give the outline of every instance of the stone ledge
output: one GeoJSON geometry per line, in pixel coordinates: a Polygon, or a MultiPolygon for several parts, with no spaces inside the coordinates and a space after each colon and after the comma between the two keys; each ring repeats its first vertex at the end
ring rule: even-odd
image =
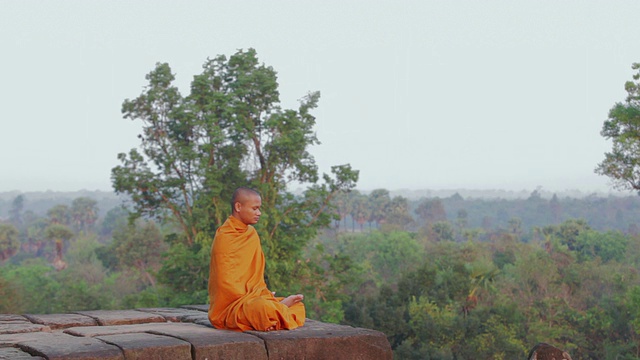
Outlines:
{"type": "Polygon", "coordinates": [[[392,359],[392,351],[385,335],[377,331],[334,324],[329,324],[307,319],[306,325],[298,329],[268,332],[249,331],[245,333],[214,329],[209,323],[207,316],[208,305],[193,305],[180,308],[146,308],[134,310],[110,311],[85,311],[66,314],[32,315],[0,315],[0,359],[156,359],[209,359],[255,359],[259,360],[284,359],[392,359]]]}

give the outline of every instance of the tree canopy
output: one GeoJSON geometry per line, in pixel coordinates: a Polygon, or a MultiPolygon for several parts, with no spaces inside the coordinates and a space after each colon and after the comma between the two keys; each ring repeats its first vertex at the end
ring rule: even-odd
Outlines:
{"type": "Polygon", "coordinates": [[[317,107],[320,93],[312,92],[303,97],[297,110],[280,108],[277,75],[273,68],[259,63],[255,50],[239,51],[228,58],[223,55],[205,61],[201,74],[194,76],[188,96],[183,96],[173,82],[175,78],[168,63],[159,63],[146,77],[148,84],[141,95],[134,99],[123,101],[122,112],[125,118],[142,122],[141,146],[118,156],[122,164],[111,170],[115,192],[130,195],[137,216],[149,216],[174,223],[178,229],[175,233],[180,245],[196,251],[207,249],[215,230],[231,212],[229,202],[233,190],[240,186],[251,186],[261,193],[264,212],[258,228],[268,260],[267,272],[273,281],[282,285],[286,273],[291,271],[293,260],[318,229],[329,224],[332,217],[330,200],[339,192],[354,188],[359,173],[346,164],[332,167],[332,175],[320,175],[313,156],[308,151],[310,146],[320,144],[314,132],[315,118],[310,112],[317,107]],[[307,188],[296,196],[289,190],[292,183],[307,188]]]}
{"type": "Polygon", "coordinates": [[[640,63],[634,63],[631,69],[639,71],[633,75],[633,81],[627,81],[624,86],[628,95],[624,102],[616,103],[609,113],[609,118],[604,123],[601,135],[613,142],[611,151],[604,154],[605,158],[596,168],[596,173],[610,177],[615,187],[620,189],[640,191],[640,73],[640,63]]]}

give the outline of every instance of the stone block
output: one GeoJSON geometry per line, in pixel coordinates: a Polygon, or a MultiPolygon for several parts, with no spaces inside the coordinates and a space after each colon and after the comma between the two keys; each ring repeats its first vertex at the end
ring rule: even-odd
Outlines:
{"type": "Polygon", "coordinates": [[[119,325],[137,324],[159,322],[165,322],[166,320],[161,316],[134,310],[96,310],[92,311],[79,311],[74,313],[87,316],[96,320],[100,326],[119,325]]]}
{"type": "Polygon", "coordinates": [[[17,348],[0,348],[0,360],[46,360],[42,357],[38,356],[33,356],[17,348]]]}
{"type": "Polygon", "coordinates": [[[214,328],[211,324],[209,320],[207,315],[206,315],[198,317],[196,316],[190,316],[183,319],[185,323],[186,322],[193,323],[198,325],[205,326],[212,329],[214,328]]]}
{"type": "Polygon", "coordinates": [[[141,333],[135,333],[131,334],[123,334],[99,336],[97,338],[109,344],[115,345],[121,349],[124,354],[125,360],[134,359],[138,360],[149,359],[191,360],[191,345],[184,341],[172,337],[153,334],[141,333]]]}
{"type": "Polygon", "coordinates": [[[176,325],[181,323],[147,323],[145,324],[121,325],[85,327],[77,327],[65,329],[64,333],[75,336],[86,337],[93,337],[107,335],[139,333],[144,333],[154,329],[161,328],[167,326],[176,325]]]}
{"type": "Polygon", "coordinates": [[[31,332],[27,333],[20,333],[4,334],[0,334],[0,348],[16,346],[19,343],[27,341],[30,341],[51,336],[53,334],[50,332],[31,332]]]}
{"type": "Polygon", "coordinates": [[[384,359],[392,359],[391,347],[383,333],[371,330],[307,320],[305,326],[291,331],[256,332],[237,332],[214,329],[207,319],[207,305],[194,305],[178,309],[156,308],[122,311],[84,311],[71,314],[47,315],[0,315],[0,326],[11,327],[11,332],[0,333],[0,356],[16,359],[83,359],[87,360],[100,359],[196,359],[200,360],[229,359],[384,359]]]}
{"type": "Polygon", "coordinates": [[[51,360],[83,359],[84,360],[123,360],[124,357],[121,350],[116,346],[108,344],[96,339],[88,338],[76,337],[62,333],[49,333],[41,332],[39,333],[4,335],[0,336],[0,344],[12,342],[14,347],[19,347],[22,351],[51,360]]]}
{"type": "Polygon", "coordinates": [[[176,322],[196,322],[193,320],[200,320],[203,316],[207,319],[207,314],[200,311],[181,308],[141,308],[137,311],[140,311],[157,315],[164,317],[167,321],[176,322]]]}
{"type": "Polygon", "coordinates": [[[209,306],[208,304],[203,304],[205,305],[184,305],[180,307],[182,308],[194,310],[205,312],[207,312],[208,314],[209,306]]]}
{"type": "Polygon", "coordinates": [[[52,329],[62,329],[79,326],[94,326],[98,325],[96,320],[88,316],[77,314],[47,314],[39,315],[25,314],[24,316],[34,323],[45,325],[52,329]]]}
{"type": "Polygon", "coordinates": [[[0,334],[6,334],[23,333],[44,331],[48,331],[52,330],[48,327],[40,324],[34,324],[26,318],[22,316],[4,314],[0,316],[0,334]]]}
{"type": "Polygon", "coordinates": [[[264,360],[268,359],[267,353],[264,342],[260,339],[250,334],[246,333],[214,329],[192,324],[181,323],[170,326],[158,327],[149,331],[152,333],[170,336],[189,342],[192,346],[195,360],[240,359],[247,359],[264,360]]]}
{"type": "Polygon", "coordinates": [[[377,359],[392,359],[393,355],[389,342],[383,333],[372,330],[341,325],[323,323],[307,319],[305,326],[292,330],[265,332],[251,331],[247,332],[264,339],[270,359],[312,359],[316,360],[331,359],[350,359],[354,360],[377,359]]]}
{"type": "Polygon", "coordinates": [[[19,315],[9,314],[0,314],[0,322],[22,322],[27,321],[29,320],[24,317],[19,315]]]}

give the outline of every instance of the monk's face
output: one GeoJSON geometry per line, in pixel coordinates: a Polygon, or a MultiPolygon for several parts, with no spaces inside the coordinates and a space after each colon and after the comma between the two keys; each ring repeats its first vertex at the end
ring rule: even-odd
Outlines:
{"type": "Polygon", "coordinates": [[[261,213],[260,209],[261,207],[261,196],[254,194],[249,194],[241,197],[237,203],[235,203],[236,217],[244,223],[248,225],[253,225],[257,223],[260,217],[261,213]]]}

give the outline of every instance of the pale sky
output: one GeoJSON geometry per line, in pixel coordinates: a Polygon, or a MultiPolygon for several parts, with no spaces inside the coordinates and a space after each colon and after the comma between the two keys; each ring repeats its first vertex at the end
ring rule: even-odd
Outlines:
{"type": "Polygon", "coordinates": [[[169,62],[184,96],[190,83],[208,57],[233,54],[238,49],[255,48],[261,61],[278,71],[282,105],[297,108],[297,100],[310,91],[321,91],[316,130],[322,144],[311,149],[322,172],[328,172],[331,165],[347,163],[360,170],[359,189],[523,189],[608,191],[609,180],[592,172],[611,145],[598,134],[611,106],[625,99],[624,82],[632,79],[631,63],[640,61],[640,1],[140,1],[0,1],[0,157],[2,164],[0,191],[34,191],[111,190],[110,169],[119,164],[115,156],[137,146],[140,123],[121,118],[122,100],[138,97],[155,62],[169,62]]]}

